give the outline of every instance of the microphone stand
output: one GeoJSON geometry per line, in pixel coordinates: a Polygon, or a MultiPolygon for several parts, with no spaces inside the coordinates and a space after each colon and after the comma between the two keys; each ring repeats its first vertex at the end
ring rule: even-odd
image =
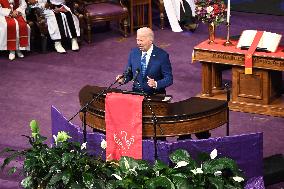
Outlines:
{"type": "Polygon", "coordinates": [[[158,124],[158,122],[156,115],[153,110],[149,100],[148,97],[148,96],[144,91],[137,79],[135,79],[133,80],[134,84],[136,82],[138,86],[139,90],[141,90],[142,94],[143,94],[144,98],[146,101],[147,105],[149,108],[151,112],[152,116],[153,125],[154,131],[154,157],[156,161],[158,159],[157,150],[157,124],[159,127],[160,131],[163,135],[163,132],[161,128],[158,124]]]}
{"type": "Polygon", "coordinates": [[[118,80],[122,78],[123,77],[120,77],[116,79],[115,82],[111,83],[108,87],[95,96],[82,107],[80,109],[76,114],[71,117],[68,121],[69,122],[73,119],[81,112],[83,112],[83,124],[82,122],[83,126],[83,142],[86,142],[87,141],[86,136],[86,114],[88,106],[98,99],[99,97],[105,93],[114,85],[118,82],[118,80]]]}
{"type": "Polygon", "coordinates": [[[227,100],[226,98],[227,102],[228,106],[227,104],[228,107],[227,108],[227,116],[226,131],[226,135],[229,136],[229,108],[230,96],[230,92],[229,85],[230,84],[226,83],[225,83],[224,87],[225,85],[227,100]]]}

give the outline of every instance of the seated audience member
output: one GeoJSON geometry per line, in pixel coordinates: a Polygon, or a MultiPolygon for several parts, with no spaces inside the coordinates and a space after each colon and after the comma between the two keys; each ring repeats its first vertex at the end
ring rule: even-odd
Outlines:
{"type": "Polygon", "coordinates": [[[77,39],[80,35],[80,31],[79,22],[78,18],[71,12],[70,8],[65,5],[65,1],[63,0],[29,0],[29,4],[31,4],[33,8],[38,7],[36,8],[41,8],[43,11],[43,15],[45,16],[47,23],[49,34],[51,38],[55,43],[54,45],[55,49],[58,53],[66,53],[66,52],[61,42],[63,38],[70,38],[71,40],[72,49],[73,51],[77,51],[79,50],[79,46],[77,40],[77,39]]]}
{"type": "Polygon", "coordinates": [[[188,30],[192,32],[194,32],[198,26],[197,21],[196,23],[195,12],[195,7],[194,2],[190,1],[191,2],[190,4],[185,0],[183,0],[183,6],[180,7],[180,20],[179,22],[182,27],[186,30],[188,30]]]}
{"type": "Polygon", "coordinates": [[[25,19],[25,10],[27,6],[25,0],[0,0],[0,50],[10,50],[9,57],[10,60],[14,60],[16,56],[23,58],[24,56],[20,50],[30,50],[30,28],[25,19]]]}
{"type": "Polygon", "coordinates": [[[173,32],[180,32],[184,30],[182,29],[189,30],[193,32],[194,32],[198,25],[196,22],[195,13],[195,5],[194,0],[168,0],[166,1],[164,0],[164,4],[166,13],[173,32]]]}

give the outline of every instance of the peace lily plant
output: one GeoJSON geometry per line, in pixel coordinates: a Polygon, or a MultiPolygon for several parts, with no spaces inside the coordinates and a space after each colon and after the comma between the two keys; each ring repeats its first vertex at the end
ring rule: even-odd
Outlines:
{"type": "MultiPolygon", "coordinates": [[[[50,146],[44,143],[47,138],[41,135],[37,122],[33,120],[30,124],[32,135],[27,137],[31,147],[25,150],[18,151],[8,148],[4,149],[0,154],[8,152],[8,156],[4,161],[1,167],[2,169],[10,163],[20,157],[24,159],[22,171],[24,178],[21,183],[22,187],[30,189],[44,188],[49,189],[63,189],[67,188],[78,189],[84,188],[91,189],[139,189],[143,188],[152,189],[160,188],[171,189],[189,189],[216,188],[233,189],[243,188],[244,183],[244,179],[236,164],[232,159],[226,158],[217,158],[218,151],[215,149],[209,154],[200,154],[198,161],[193,160],[187,151],[180,149],[171,154],[170,157],[173,166],[168,166],[158,159],[153,165],[143,160],[136,160],[130,157],[123,157],[118,161],[103,161],[101,157],[90,156],[87,151],[87,147],[86,143],[80,144],[76,142],[67,142],[71,137],[64,131],[58,132],[57,136],[53,136],[56,145],[50,146]]],[[[104,139],[101,143],[102,151],[108,146],[104,139]]],[[[12,166],[9,173],[15,173],[17,168],[12,166]]]]}

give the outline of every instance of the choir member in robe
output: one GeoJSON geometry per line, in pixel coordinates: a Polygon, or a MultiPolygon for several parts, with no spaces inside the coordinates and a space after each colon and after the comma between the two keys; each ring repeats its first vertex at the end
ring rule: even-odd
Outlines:
{"type": "Polygon", "coordinates": [[[51,38],[55,43],[54,44],[55,50],[59,53],[66,53],[65,49],[64,48],[61,43],[62,39],[69,38],[71,39],[72,50],[74,51],[78,51],[79,50],[79,46],[77,40],[77,39],[80,35],[80,31],[79,22],[78,18],[71,12],[70,8],[65,5],[65,0],[29,0],[29,4],[32,5],[33,8],[38,7],[36,8],[41,8],[43,11],[43,15],[45,16],[47,23],[49,34],[51,38]]]}
{"type": "Polygon", "coordinates": [[[16,55],[21,58],[25,57],[20,50],[30,50],[30,28],[25,19],[25,10],[27,6],[25,0],[0,0],[0,50],[10,50],[9,57],[10,60],[14,60],[16,57],[16,55]]]}
{"type": "Polygon", "coordinates": [[[196,23],[195,14],[195,5],[194,0],[164,0],[164,4],[166,13],[171,27],[173,32],[181,32],[184,30],[183,29],[192,31],[193,32],[197,28],[198,24],[196,23]]]}

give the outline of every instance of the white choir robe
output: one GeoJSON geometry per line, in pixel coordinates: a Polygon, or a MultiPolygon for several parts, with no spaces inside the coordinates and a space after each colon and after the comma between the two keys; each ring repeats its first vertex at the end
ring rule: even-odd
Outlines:
{"type": "MultiPolygon", "coordinates": [[[[0,50],[7,50],[7,23],[5,17],[5,16],[9,16],[11,9],[6,8],[2,8],[0,4],[0,50]]],[[[28,42],[28,46],[26,47],[19,47],[19,26],[17,20],[15,20],[16,24],[16,46],[18,50],[30,50],[30,28],[28,24],[28,36],[29,34],[28,42]]],[[[22,15],[25,20],[25,10],[27,6],[25,0],[19,0],[19,6],[16,10],[20,12],[22,15]]],[[[13,0],[9,0],[10,3],[13,3],[13,0]]]]}
{"type": "MultiPolygon", "coordinates": [[[[181,32],[183,31],[179,24],[180,18],[180,7],[181,5],[184,11],[183,2],[182,0],[164,0],[164,4],[166,13],[171,27],[173,32],[181,32]]],[[[195,15],[195,5],[194,0],[186,0],[188,4],[189,4],[191,8],[193,18],[195,15]]]]}
{"type": "MultiPolygon", "coordinates": [[[[43,13],[46,19],[48,27],[49,34],[52,40],[58,40],[62,39],[57,22],[55,15],[53,10],[45,8],[45,3],[46,5],[47,0],[38,0],[38,3],[32,7],[37,7],[43,9],[43,13]]],[[[79,21],[76,15],[73,14],[70,9],[70,8],[65,5],[65,1],[63,0],[51,0],[50,2],[55,5],[62,5],[66,8],[65,9],[71,12],[73,20],[76,31],[77,36],[79,37],[80,35],[80,30],[79,21]]],[[[65,34],[69,33],[69,36],[72,36],[69,28],[65,14],[61,13],[60,13],[64,22],[64,28],[65,34]]]]}

